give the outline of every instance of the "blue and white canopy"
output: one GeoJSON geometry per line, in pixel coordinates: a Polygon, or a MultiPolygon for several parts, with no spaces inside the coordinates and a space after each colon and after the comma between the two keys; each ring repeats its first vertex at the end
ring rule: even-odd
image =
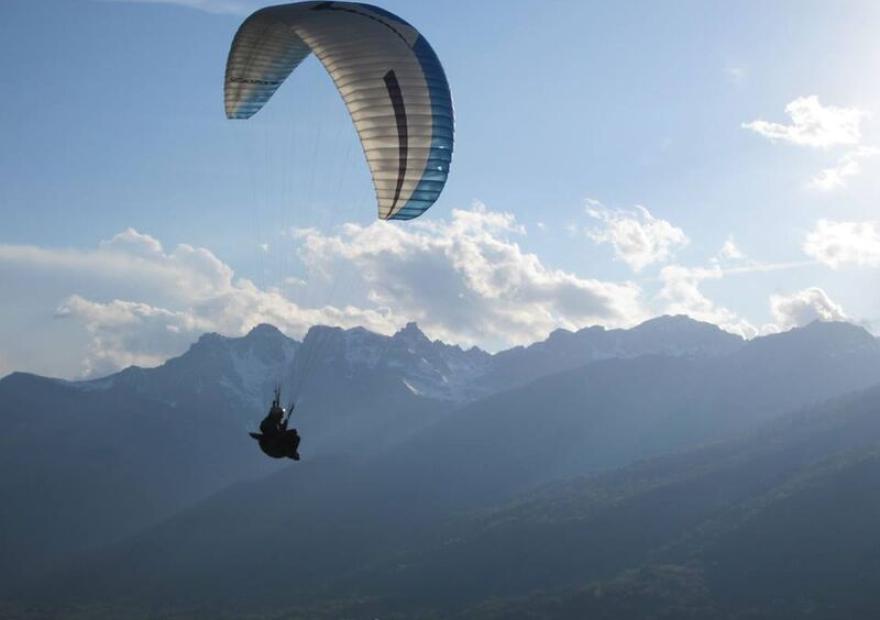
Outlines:
{"type": "Polygon", "coordinates": [[[443,68],[427,40],[414,27],[395,15],[372,5],[344,2],[302,2],[263,8],[246,19],[236,34],[228,57],[225,82],[225,106],[228,119],[247,119],[259,111],[286,78],[313,51],[333,79],[354,122],[370,168],[378,200],[378,214],[381,219],[411,219],[419,216],[436,201],[447,180],[453,147],[454,120],[450,91],[443,68]]]}

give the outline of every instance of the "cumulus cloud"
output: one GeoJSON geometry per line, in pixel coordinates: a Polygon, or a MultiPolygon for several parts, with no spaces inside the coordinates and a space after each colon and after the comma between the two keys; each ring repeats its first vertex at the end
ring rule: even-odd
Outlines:
{"type": "Polygon", "coordinates": [[[785,111],[791,120],[790,124],[781,124],[758,119],[741,125],[773,141],[780,141],[798,145],[821,148],[843,145],[855,145],[861,141],[861,122],[866,116],[865,112],[856,108],[848,108],[822,105],[816,95],[796,98],[786,106],[785,111]]]}
{"type": "Polygon", "coordinates": [[[84,325],[93,339],[83,363],[82,373],[86,376],[94,376],[108,373],[130,365],[155,366],[180,349],[185,343],[180,336],[191,339],[197,333],[209,330],[214,326],[207,320],[202,320],[188,312],[176,312],[142,303],[114,300],[108,303],[93,302],[73,294],[59,305],[55,313],[56,318],[73,318],[84,325]]]}
{"type": "Polygon", "coordinates": [[[815,174],[808,183],[809,188],[824,191],[828,191],[844,187],[849,179],[862,173],[862,161],[879,153],[880,149],[870,146],[859,146],[862,138],[861,123],[869,114],[861,109],[821,105],[817,95],[795,99],[786,106],[786,111],[792,122],[787,125],[760,120],[744,123],[743,127],[754,131],[774,141],[780,141],[802,146],[817,148],[827,148],[841,146],[854,146],[834,163],[815,174]]]}
{"type": "Polygon", "coordinates": [[[880,150],[874,147],[862,146],[846,154],[834,165],[821,171],[811,179],[809,184],[811,188],[828,191],[845,186],[849,178],[856,176],[862,172],[862,160],[877,155],[880,150]]]}
{"type": "MultiPolygon", "coordinates": [[[[181,352],[204,331],[240,336],[262,321],[270,323],[298,338],[313,324],[361,326],[389,334],[409,320],[418,320],[430,335],[453,342],[495,348],[534,341],[560,326],[574,329],[593,324],[626,327],[647,317],[637,284],[599,281],[548,267],[516,242],[526,233],[511,214],[493,212],[478,204],[473,210],[455,210],[450,220],[416,221],[403,226],[380,221],[366,226],[349,224],[333,234],[313,229],[297,230],[294,239],[308,271],[307,279],[286,279],[277,287],[261,287],[239,276],[208,249],[181,244],[169,250],[153,237],[129,228],[93,249],[76,250],[0,244],[0,278],[14,297],[28,302],[27,319],[45,312],[46,317],[85,331],[80,375],[97,376],[131,364],[151,366],[181,352]],[[332,305],[333,289],[343,298],[332,305]]],[[[67,377],[78,373],[68,368],[49,369],[67,377]]]]}
{"type": "Polygon", "coordinates": [[[667,314],[683,314],[695,319],[716,324],[727,331],[749,338],[754,337],[758,331],[753,325],[730,310],[713,302],[700,289],[701,283],[706,280],[719,279],[724,276],[724,271],[717,265],[709,267],[687,267],[680,265],[668,265],[661,270],[660,277],[662,287],[657,296],[659,301],[664,305],[663,312],[667,314]]]}
{"type": "MultiPolygon", "coordinates": [[[[46,249],[33,246],[0,245],[0,273],[12,296],[35,303],[52,303],[56,319],[74,321],[85,328],[90,336],[88,348],[83,353],[80,374],[90,376],[113,371],[130,364],[154,365],[184,350],[197,336],[206,331],[214,331],[239,336],[261,322],[270,322],[293,336],[301,336],[310,325],[321,323],[345,326],[363,325],[378,331],[392,331],[397,324],[379,311],[350,306],[340,307],[330,306],[305,307],[273,288],[261,289],[247,279],[235,277],[233,270],[207,249],[182,244],[167,252],[158,240],[129,228],[91,250],[46,249]]],[[[30,315],[41,315],[47,309],[37,307],[27,310],[30,315]]],[[[58,374],[73,374],[70,370],[58,368],[58,374]]]]}
{"type": "Polygon", "coordinates": [[[588,200],[587,214],[602,223],[601,228],[588,231],[588,236],[596,242],[612,244],[616,258],[624,262],[636,273],[651,264],[668,261],[676,249],[687,244],[689,240],[683,231],[665,220],[656,218],[644,207],[638,206],[632,211],[608,209],[595,200],[588,200]]]}
{"type": "Polygon", "coordinates": [[[846,264],[852,264],[862,266],[880,266],[880,222],[874,221],[854,222],[823,220],[818,221],[814,229],[807,234],[803,247],[805,253],[833,269],[846,264]]]}
{"type": "Polygon", "coordinates": [[[404,226],[378,221],[368,226],[347,225],[339,235],[326,235],[312,228],[297,232],[303,242],[301,256],[312,271],[332,273],[341,262],[354,265],[372,303],[392,309],[393,314],[415,319],[433,336],[465,344],[482,344],[489,347],[530,342],[557,327],[576,329],[590,324],[629,325],[645,318],[639,287],[631,283],[614,283],[581,277],[544,265],[536,255],[523,251],[515,239],[525,233],[512,214],[494,212],[479,204],[470,210],[453,210],[451,221],[416,221],[404,226]]]}
{"type": "Polygon", "coordinates": [[[770,299],[771,312],[778,328],[784,330],[806,325],[816,320],[827,321],[844,321],[848,319],[841,306],[831,300],[823,289],[816,287],[812,287],[787,295],[772,295],[770,299]]]}

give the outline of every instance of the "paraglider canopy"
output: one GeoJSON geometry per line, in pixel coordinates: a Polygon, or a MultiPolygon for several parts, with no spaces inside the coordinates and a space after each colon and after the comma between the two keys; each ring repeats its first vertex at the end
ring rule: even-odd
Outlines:
{"type": "Polygon", "coordinates": [[[394,14],[372,5],[344,2],[302,2],[262,8],[244,21],[234,38],[227,62],[225,85],[225,106],[228,119],[247,119],[260,110],[286,78],[310,53],[314,53],[329,73],[344,100],[363,147],[376,190],[379,218],[405,220],[418,217],[436,201],[446,182],[452,155],[454,123],[451,95],[443,68],[427,40],[412,26],[394,14]]]}

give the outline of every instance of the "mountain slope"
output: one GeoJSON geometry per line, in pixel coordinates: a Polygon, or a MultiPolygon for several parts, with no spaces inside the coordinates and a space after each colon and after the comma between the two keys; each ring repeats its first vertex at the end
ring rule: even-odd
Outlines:
{"type": "Polygon", "coordinates": [[[60,557],[131,534],[149,524],[166,517],[240,477],[268,470],[244,442],[229,442],[224,438],[241,435],[240,427],[212,410],[179,409],[139,395],[120,386],[92,391],[29,375],[14,374],[0,382],[4,430],[0,437],[0,535],[4,552],[0,557],[0,576],[25,573],[60,557]]]}
{"type": "MultiPolygon", "coordinates": [[[[880,543],[876,525],[880,512],[875,490],[880,470],[880,445],[875,434],[873,446],[834,456],[809,466],[807,472],[791,472],[786,481],[749,500],[722,510],[683,536],[685,543],[666,548],[643,550],[643,565],[585,581],[583,585],[533,591],[528,597],[508,590],[511,597],[473,605],[454,617],[479,619],[534,618],[573,619],[586,617],[634,620],[647,617],[668,618],[772,619],[811,618],[834,620],[841,618],[873,618],[880,614],[880,563],[877,556],[880,543]]],[[[576,543],[569,551],[582,553],[587,551],[576,543]]]]}
{"type": "Polygon", "coordinates": [[[468,405],[435,423],[430,429],[401,448],[399,458],[408,467],[430,469],[437,459],[445,462],[440,477],[448,480],[457,493],[469,492],[476,498],[503,496],[552,479],[613,467],[746,431],[793,409],[803,407],[880,382],[880,344],[864,330],[842,323],[815,324],[770,338],[753,341],[725,356],[709,358],[650,356],[605,360],[537,380],[529,385],[493,395],[468,405]]]}
{"type": "MultiPolygon", "coordinates": [[[[395,532],[432,528],[455,512],[489,506],[557,478],[605,469],[749,430],[791,409],[880,381],[880,346],[865,330],[844,324],[820,324],[744,344],[702,324],[671,317],[629,331],[648,335],[642,345],[616,350],[622,357],[601,360],[458,406],[453,403],[471,378],[489,378],[495,356],[430,342],[412,325],[390,338],[363,331],[314,328],[300,346],[266,325],[239,340],[206,335],[186,354],[156,369],[131,369],[102,380],[76,384],[18,374],[0,380],[0,414],[3,424],[0,487],[6,508],[0,514],[6,552],[0,560],[0,576],[39,572],[47,565],[131,536],[164,520],[161,564],[174,560],[196,572],[209,569],[198,559],[225,553],[243,565],[258,565],[262,539],[253,540],[235,507],[260,504],[242,485],[228,488],[212,499],[210,512],[199,501],[233,483],[272,471],[280,464],[265,460],[245,434],[263,415],[259,403],[286,371],[289,391],[300,396],[294,420],[303,435],[304,462],[252,487],[285,490],[268,512],[271,523],[296,522],[304,527],[328,514],[351,538],[327,528],[309,537],[310,563],[321,564],[323,544],[343,555],[337,542],[347,539],[363,563],[390,547],[395,532]],[[322,481],[306,514],[295,500],[305,466],[312,458],[322,462],[332,454],[352,454],[314,477],[322,481]],[[219,537],[211,548],[195,549],[188,536],[194,523],[219,537]],[[634,355],[634,351],[660,348],[676,355],[634,355]],[[333,489],[364,489],[340,498],[333,489]],[[360,519],[364,511],[376,512],[376,519],[360,519]]],[[[303,545],[300,531],[268,537],[296,549],[303,545]]],[[[242,579],[233,569],[213,565],[218,581],[242,579]]],[[[265,565],[287,575],[287,558],[273,556],[265,565]]]]}
{"type": "MultiPolygon", "coordinates": [[[[312,345],[309,337],[302,346],[271,326],[262,325],[240,339],[207,334],[181,356],[153,369],[132,367],[107,378],[83,382],[69,382],[16,373],[0,380],[0,505],[0,526],[4,552],[0,557],[0,579],[33,572],[73,554],[131,535],[232,483],[277,469],[281,463],[266,459],[246,433],[258,425],[276,383],[291,385],[298,372],[297,352],[312,345]]],[[[367,454],[408,435],[445,409],[438,402],[415,394],[402,384],[399,374],[359,364],[342,376],[338,362],[322,348],[323,358],[300,395],[304,399],[293,419],[308,440],[301,450],[304,456],[347,450],[367,454]]],[[[412,334],[386,339],[397,345],[412,334]]]]}
{"type": "Polygon", "coordinates": [[[437,546],[394,559],[386,569],[358,578],[380,597],[404,590],[422,606],[437,607],[451,600],[472,605],[462,618],[569,618],[716,617],[720,618],[875,617],[880,610],[880,552],[880,500],[875,490],[880,471],[880,387],[775,421],[753,435],[677,455],[652,460],[600,476],[552,485],[511,506],[454,525],[437,546]],[[481,604],[478,600],[513,596],[510,601],[481,604]]]}
{"type": "Polygon", "coordinates": [[[273,326],[263,324],[256,327],[243,338],[228,338],[213,333],[203,335],[186,353],[155,368],[148,369],[131,367],[104,379],[72,384],[83,389],[106,389],[112,386],[126,387],[139,394],[167,404],[172,407],[195,406],[207,399],[213,403],[234,403],[237,414],[233,417],[245,427],[251,420],[249,412],[262,410],[276,383],[285,381],[291,373],[300,343],[288,338],[273,326]]]}
{"type": "MultiPolygon", "coordinates": [[[[324,595],[377,595],[392,601],[403,590],[420,605],[475,604],[486,596],[503,596],[544,587],[573,587],[637,566],[709,523],[714,516],[773,491],[801,470],[838,451],[870,447],[880,436],[870,412],[880,399],[875,390],[844,406],[847,416],[835,418],[833,406],[786,418],[778,407],[800,399],[804,406],[817,396],[866,381],[865,358],[875,354],[868,339],[851,340],[849,327],[831,326],[796,331],[753,353],[744,349],[714,361],[652,356],[604,361],[552,376],[465,407],[416,437],[368,460],[280,472],[265,480],[237,486],[98,557],[87,573],[90,581],[99,575],[102,595],[138,592],[146,601],[155,596],[182,602],[218,591],[266,597],[281,605],[324,595]],[[760,426],[760,433],[577,481],[553,485],[504,509],[493,508],[513,496],[562,475],[610,467],[760,426]],[[771,373],[741,371],[738,385],[729,374],[753,359],[771,359],[780,366],[771,373]],[[811,381],[810,388],[782,397],[771,388],[797,380],[811,381]],[[715,401],[719,388],[737,388],[740,400],[715,401]],[[472,510],[489,511],[485,517],[460,519],[455,515],[472,510]],[[813,342],[819,332],[820,349],[801,346],[802,339],[813,342]],[[800,364],[805,352],[821,362],[800,364]]],[[[667,561],[681,564],[692,553],[683,547],[667,561]]],[[[67,576],[63,580],[85,594],[91,586],[67,576]]]]}
{"type": "Polygon", "coordinates": [[[523,385],[541,377],[580,367],[592,362],[609,359],[630,358],[647,355],[694,358],[711,358],[729,355],[744,346],[745,341],[738,336],[725,332],[716,326],[680,316],[664,316],[649,320],[629,330],[619,329],[606,330],[602,327],[590,327],[574,332],[561,329],[555,331],[544,341],[525,347],[518,347],[498,353],[494,358],[492,368],[483,381],[489,392],[523,385]]]}

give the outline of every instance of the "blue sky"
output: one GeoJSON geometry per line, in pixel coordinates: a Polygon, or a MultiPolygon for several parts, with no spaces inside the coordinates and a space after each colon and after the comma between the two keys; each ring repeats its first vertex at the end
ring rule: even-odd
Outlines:
{"type": "Polygon", "coordinates": [[[0,111],[0,375],[16,368],[70,377],[109,372],[130,363],[153,364],[182,351],[203,330],[239,334],[265,319],[298,337],[310,323],[362,324],[388,333],[414,318],[432,337],[495,349],[540,338],[555,327],[626,326],[662,312],[683,312],[748,336],[789,328],[815,318],[846,318],[874,329],[880,319],[878,194],[880,86],[879,4],[872,2],[666,2],[382,2],[429,38],[449,74],[457,115],[455,156],[447,189],[429,213],[414,224],[378,225],[369,174],[347,113],[329,78],[314,58],[297,70],[263,112],[249,122],[226,121],[222,105],[222,78],[228,45],[241,20],[260,4],[236,0],[157,2],[73,0],[5,0],[0,6],[0,62],[4,83],[0,111]]]}

